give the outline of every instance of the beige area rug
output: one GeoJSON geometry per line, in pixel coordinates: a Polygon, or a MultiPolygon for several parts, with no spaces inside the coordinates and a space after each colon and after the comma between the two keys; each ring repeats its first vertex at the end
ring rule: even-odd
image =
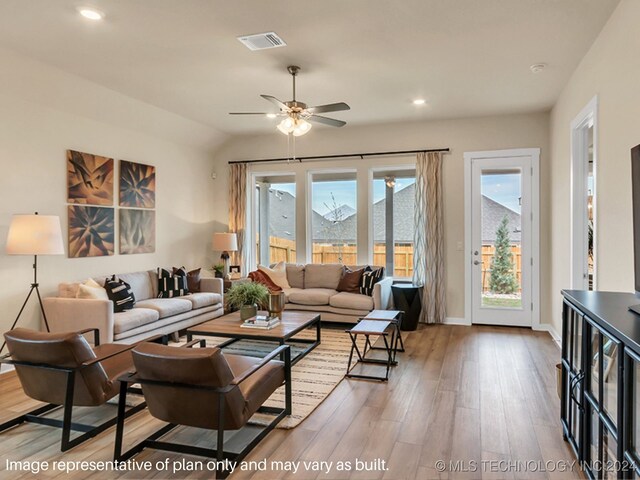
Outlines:
{"type": "MultiPolygon", "coordinates": [[[[292,414],[284,419],[278,424],[277,428],[288,429],[294,428],[317,408],[345,376],[351,344],[348,334],[342,329],[331,329],[323,328],[321,334],[321,344],[296,364],[292,369],[292,414]]],[[[279,345],[275,342],[267,342],[247,340],[241,340],[224,349],[225,352],[258,357],[263,357],[279,345]]],[[[284,407],[284,387],[280,387],[267,401],[264,405],[274,407],[284,407]]],[[[273,418],[266,415],[256,414],[250,422],[265,425],[273,418]]],[[[202,337],[194,336],[194,338],[206,338],[208,346],[215,346],[229,339],[217,337],[202,337]]],[[[314,338],[315,332],[302,332],[297,338],[314,338]]],[[[300,347],[292,345],[292,357],[306,347],[302,343],[300,347]]]]}

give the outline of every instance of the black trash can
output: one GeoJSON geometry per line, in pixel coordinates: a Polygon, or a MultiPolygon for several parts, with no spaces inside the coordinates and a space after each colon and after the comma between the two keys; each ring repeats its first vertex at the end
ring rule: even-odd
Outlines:
{"type": "Polygon", "coordinates": [[[394,309],[399,310],[404,312],[401,328],[404,331],[412,331],[417,329],[419,317],[421,312],[422,300],[422,286],[407,283],[405,284],[399,283],[391,286],[394,302],[394,309]]]}

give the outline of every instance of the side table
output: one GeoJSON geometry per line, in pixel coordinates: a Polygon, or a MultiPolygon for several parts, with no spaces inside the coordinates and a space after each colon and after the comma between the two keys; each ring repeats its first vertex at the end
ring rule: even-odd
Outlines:
{"type": "Polygon", "coordinates": [[[404,312],[402,319],[401,329],[405,331],[412,331],[417,329],[422,306],[422,286],[410,284],[395,284],[391,286],[395,308],[396,309],[404,312]]]}
{"type": "Polygon", "coordinates": [[[228,293],[227,292],[232,286],[243,283],[251,282],[250,278],[245,277],[241,277],[243,278],[235,279],[224,279],[224,293],[228,293]]]}

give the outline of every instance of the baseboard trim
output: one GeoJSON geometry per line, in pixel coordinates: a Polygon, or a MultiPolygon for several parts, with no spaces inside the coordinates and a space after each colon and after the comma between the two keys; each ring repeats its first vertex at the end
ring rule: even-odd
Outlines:
{"type": "Polygon", "coordinates": [[[444,324],[451,325],[458,325],[471,326],[471,324],[467,319],[459,317],[446,317],[444,323],[444,324]]]}
{"type": "Polygon", "coordinates": [[[14,365],[5,364],[1,364],[3,365],[0,365],[0,375],[3,374],[8,373],[15,370],[15,369],[14,365]]]}
{"type": "Polygon", "coordinates": [[[539,324],[532,329],[539,331],[544,331],[548,332],[556,344],[561,348],[561,344],[562,340],[561,336],[554,327],[553,325],[549,324],[539,324]]]}

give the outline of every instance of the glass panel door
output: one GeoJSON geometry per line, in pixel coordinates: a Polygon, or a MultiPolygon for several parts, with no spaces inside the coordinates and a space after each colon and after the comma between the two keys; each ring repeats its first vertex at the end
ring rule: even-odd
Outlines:
{"type": "Polygon", "coordinates": [[[512,158],[485,158],[472,160],[472,255],[471,259],[472,283],[472,323],[481,323],[522,326],[530,326],[532,316],[531,277],[532,253],[531,244],[532,235],[531,208],[531,157],[516,157],[512,158]]]}

